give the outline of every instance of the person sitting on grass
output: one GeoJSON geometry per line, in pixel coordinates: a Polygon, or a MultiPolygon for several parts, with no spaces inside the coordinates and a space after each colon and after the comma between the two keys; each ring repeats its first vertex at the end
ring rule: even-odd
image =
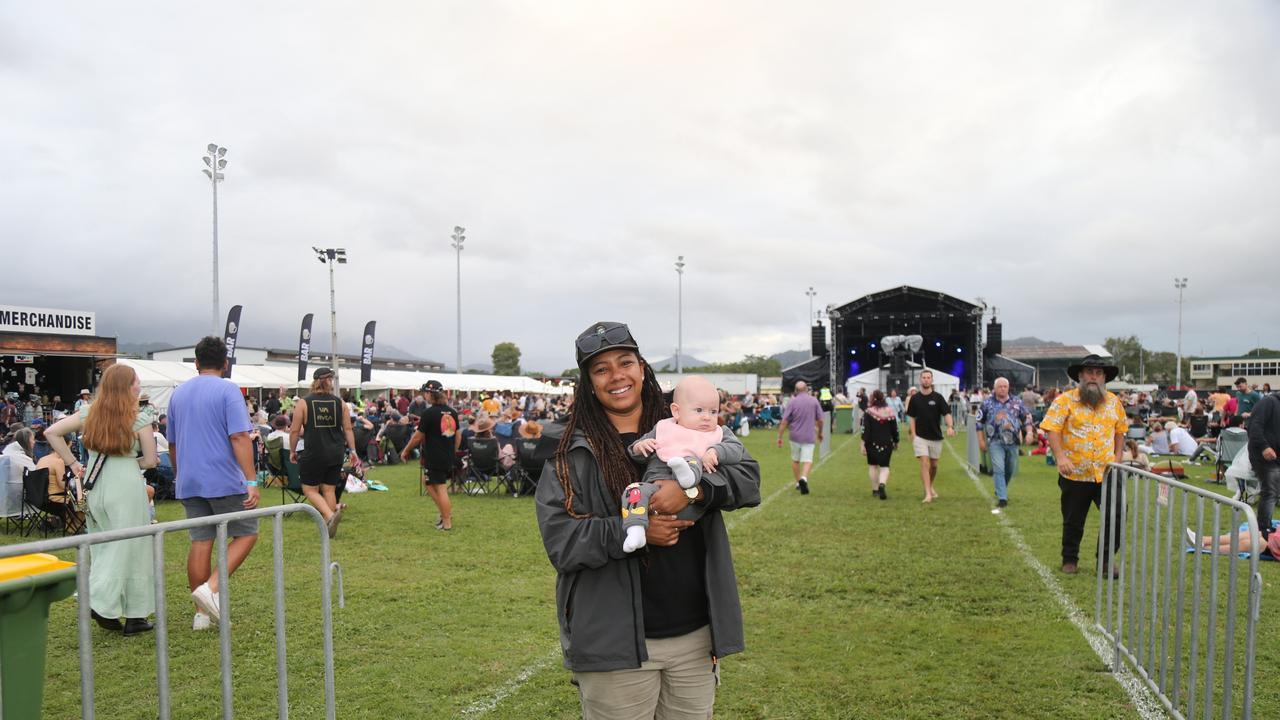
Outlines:
{"type": "Polygon", "coordinates": [[[1274,533],[1275,529],[1280,526],[1280,520],[1273,520],[1270,539],[1264,539],[1260,533],[1256,536],[1250,532],[1248,523],[1242,523],[1234,533],[1227,533],[1219,536],[1203,535],[1197,539],[1195,531],[1191,527],[1186,528],[1187,548],[1197,548],[1203,552],[1211,552],[1221,554],[1229,554],[1233,553],[1232,542],[1236,542],[1235,553],[1251,553],[1256,541],[1259,552],[1269,552],[1273,557],[1280,561],[1280,533],[1274,533]]]}
{"type": "Polygon", "coordinates": [[[1169,454],[1188,456],[1189,457],[1195,454],[1198,444],[1190,432],[1173,421],[1167,421],[1164,426],[1169,435],[1169,454]]]}
{"type": "MultiPolygon", "coordinates": [[[[675,387],[671,406],[672,417],[657,422],[653,429],[632,445],[629,450],[632,460],[646,465],[641,481],[628,484],[622,495],[622,513],[625,536],[623,551],[629,553],[645,546],[648,524],[649,500],[658,489],[657,480],[674,478],[690,499],[697,496],[697,488],[704,473],[713,473],[720,464],[739,464],[744,456],[744,447],[727,426],[718,426],[719,396],[715,386],[701,376],[688,376],[675,387]]],[[[702,514],[700,509],[695,509],[691,506],[677,515],[682,519],[695,519],[702,514]]]]}
{"type": "Polygon", "coordinates": [[[1146,453],[1142,452],[1136,441],[1132,439],[1128,439],[1125,443],[1125,448],[1122,452],[1121,462],[1139,469],[1149,471],[1151,467],[1151,462],[1149,457],[1146,453]]]}

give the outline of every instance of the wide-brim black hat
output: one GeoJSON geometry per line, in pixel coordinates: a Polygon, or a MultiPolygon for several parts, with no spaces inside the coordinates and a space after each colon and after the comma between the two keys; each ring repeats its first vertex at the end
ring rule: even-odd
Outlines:
{"type": "Polygon", "coordinates": [[[334,370],[330,367],[322,366],[316,368],[313,372],[313,381],[322,379],[327,377],[331,377],[335,375],[334,370]]]}
{"type": "Polygon", "coordinates": [[[603,352],[620,349],[630,349],[638,351],[638,346],[625,323],[614,322],[597,322],[582,332],[575,341],[576,360],[579,367],[585,369],[585,365],[590,359],[603,352]]]}
{"type": "Polygon", "coordinates": [[[421,386],[420,391],[428,393],[440,393],[444,392],[444,388],[441,382],[437,380],[429,380],[421,386]]]}
{"type": "Polygon", "coordinates": [[[1098,355],[1094,354],[1090,354],[1079,362],[1068,367],[1067,373],[1071,380],[1078,382],[1081,370],[1085,368],[1100,368],[1104,370],[1105,374],[1106,382],[1111,382],[1118,376],[1119,370],[1117,366],[1109,364],[1105,359],[1098,355]]]}

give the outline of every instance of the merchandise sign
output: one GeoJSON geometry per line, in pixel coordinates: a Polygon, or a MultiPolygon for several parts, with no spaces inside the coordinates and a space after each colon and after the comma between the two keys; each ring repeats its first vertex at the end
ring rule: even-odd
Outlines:
{"type": "Polygon", "coordinates": [[[95,336],[96,332],[96,313],[90,312],[43,308],[35,308],[0,304],[0,332],[15,332],[49,334],[95,336]]]}

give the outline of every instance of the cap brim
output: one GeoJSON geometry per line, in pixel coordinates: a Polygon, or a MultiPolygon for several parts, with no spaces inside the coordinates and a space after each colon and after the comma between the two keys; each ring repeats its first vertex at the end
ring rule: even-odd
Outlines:
{"type": "Polygon", "coordinates": [[[635,343],[630,343],[622,342],[603,347],[582,357],[578,362],[580,368],[584,367],[592,359],[597,356],[606,352],[617,350],[631,350],[638,353],[639,349],[635,343]]]}

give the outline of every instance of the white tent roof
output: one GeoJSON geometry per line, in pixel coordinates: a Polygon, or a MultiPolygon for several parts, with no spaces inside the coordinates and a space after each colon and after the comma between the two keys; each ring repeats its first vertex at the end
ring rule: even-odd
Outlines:
{"type": "MultiPolygon", "coordinates": [[[[541,394],[567,394],[573,392],[571,387],[556,387],[529,377],[418,372],[403,370],[372,370],[370,382],[361,383],[359,367],[340,367],[338,379],[339,387],[358,387],[366,391],[397,390],[416,390],[429,380],[437,380],[448,390],[467,392],[496,391],[541,394]]],[[[173,388],[197,374],[194,364],[171,361],[120,359],[120,363],[130,366],[137,372],[144,392],[149,394],[153,404],[165,410],[173,388]]],[[[296,364],[270,363],[259,365],[234,365],[231,380],[241,388],[270,390],[279,388],[296,389],[309,387],[311,380],[297,381],[296,364]]]]}
{"type": "MultiPolygon", "coordinates": [[[[875,368],[850,378],[846,382],[846,394],[852,398],[856,393],[858,389],[864,389],[868,394],[875,389],[883,389],[885,380],[887,380],[888,371],[883,368],[875,368]]],[[[960,381],[958,377],[934,368],[927,368],[933,372],[934,391],[946,396],[959,388],[960,381]]],[[[913,372],[921,368],[918,364],[909,363],[913,372]]]]}

